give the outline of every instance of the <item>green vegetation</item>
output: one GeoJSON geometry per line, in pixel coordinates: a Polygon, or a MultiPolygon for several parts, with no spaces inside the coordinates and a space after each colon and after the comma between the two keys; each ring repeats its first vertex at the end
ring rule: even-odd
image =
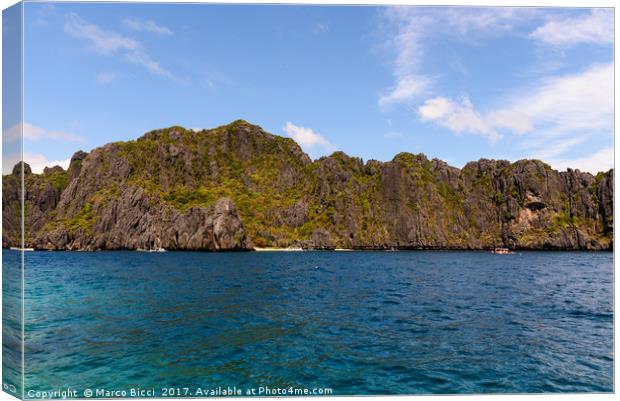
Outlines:
{"type": "Polygon", "coordinates": [[[137,140],[121,144],[120,155],[130,161],[131,173],[128,182],[145,189],[152,198],[156,196],[169,206],[181,211],[196,207],[209,207],[222,197],[228,197],[232,199],[248,233],[254,238],[269,237],[293,237],[299,234],[289,226],[274,227],[271,221],[274,212],[291,206],[302,199],[308,190],[309,183],[282,180],[282,174],[288,172],[292,176],[307,176],[307,167],[298,156],[301,152],[296,143],[290,139],[255,132],[255,128],[242,120],[237,120],[229,125],[195,133],[176,127],[150,132],[137,140]]]}
{"type": "MultiPolygon", "coordinates": [[[[286,246],[310,239],[317,230],[327,231],[339,247],[359,243],[379,246],[386,243],[445,245],[459,247],[500,245],[505,231],[517,230],[513,236],[526,243],[533,243],[568,228],[576,228],[593,235],[609,235],[597,232],[591,216],[571,215],[568,199],[573,205],[588,197],[593,204],[572,210],[598,210],[597,186],[606,175],[598,174],[589,189],[591,197],[576,194],[572,199],[564,195],[564,184],[546,164],[535,161],[508,162],[487,160],[470,163],[460,171],[420,154],[400,153],[390,162],[363,161],[339,152],[312,162],[292,139],[271,135],[241,119],[228,125],[196,132],[177,126],[149,132],[134,141],[112,143],[92,152],[87,164],[93,173],[91,181],[80,181],[81,187],[72,186],[72,190],[87,190],[76,197],[78,204],[64,202],[64,209],[54,210],[61,193],[69,184],[69,173],[58,168],[47,170],[45,174],[26,175],[26,185],[40,204],[26,203],[27,212],[38,218],[46,214],[41,224],[45,231],[64,227],[70,234],[81,230],[90,234],[106,205],[124,195],[161,208],[167,213],[174,211],[187,212],[193,208],[211,208],[219,198],[227,197],[233,200],[248,236],[256,246],[286,246]],[[536,197],[544,196],[545,210],[531,213],[548,213],[542,218],[537,214],[535,229],[523,221],[521,210],[532,194],[536,197]],[[550,193],[548,181],[552,175],[557,182],[550,193]]],[[[5,178],[8,185],[18,186],[12,175],[5,178]]],[[[79,168],[79,160],[72,167],[79,168]]]]}
{"type": "Polygon", "coordinates": [[[92,227],[94,222],[93,211],[93,207],[92,203],[87,203],[78,213],[74,218],[65,220],[64,224],[70,233],[74,233],[79,230],[83,230],[89,234],[92,234],[92,227]]]}
{"type": "Polygon", "coordinates": [[[57,189],[62,190],[68,186],[68,173],[63,170],[55,171],[51,173],[44,176],[46,181],[50,183],[53,187],[57,189]]]}
{"type": "Polygon", "coordinates": [[[179,210],[183,210],[194,207],[201,206],[207,206],[213,203],[217,200],[216,194],[204,188],[199,188],[194,190],[186,187],[178,187],[168,192],[163,195],[163,200],[179,210]]]}

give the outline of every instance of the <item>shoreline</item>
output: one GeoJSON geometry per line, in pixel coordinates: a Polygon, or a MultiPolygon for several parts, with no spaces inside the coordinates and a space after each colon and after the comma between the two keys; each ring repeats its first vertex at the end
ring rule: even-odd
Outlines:
{"type": "MultiPolygon", "coordinates": [[[[16,249],[13,247],[2,247],[3,250],[21,252],[67,252],[82,253],[87,252],[91,253],[100,252],[134,252],[144,254],[160,254],[181,252],[222,253],[235,253],[256,252],[260,253],[301,252],[430,252],[480,252],[496,254],[492,248],[481,249],[461,248],[344,248],[322,249],[285,248],[269,247],[258,247],[250,249],[235,249],[221,250],[199,249],[176,249],[161,251],[146,251],[142,249],[99,249],[95,250],[77,249],[72,250],[66,249],[38,249],[34,248],[16,249]]],[[[513,255],[522,252],[567,252],[590,253],[613,253],[613,248],[607,249],[581,249],[567,248],[563,249],[553,248],[516,248],[510,250],[513,255]]]]}

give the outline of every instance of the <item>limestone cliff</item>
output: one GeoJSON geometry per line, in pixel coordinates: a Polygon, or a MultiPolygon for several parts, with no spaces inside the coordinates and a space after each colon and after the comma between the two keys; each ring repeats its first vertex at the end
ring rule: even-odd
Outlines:
{"type": "MultiPolygon", "coordinates": [[[[24,170],[26,232],[26,246],[42,249],[63,249],[82,250],[154,248],[204,250],[229,250],[248,249],[254,246],[300,246],[313,249],[351,248],[368,249],[485,249],[502,246],[520,249],[611,249],[613,234],[613,170],[593,175],[575,170],[557,172],[541,161],[524,160],[513,163],[483,159],[458,169],[436,159],[428,160],[424,155],[398,154],[389,162],[363,161],[340,152],[312,161],[292,139],[272,135],[244,121],[237,121],[229,125],[199,132],[176,127],[152,131],[133,141],[112,143],[88,152],[75,153],[67,172],[56,166],[39,175],[24,170]]],[[[18,164],[13,174],[5,176],[3,182],[3,246],[17,246],[19,242],[19,199],[21,168],[18,164]]]]}

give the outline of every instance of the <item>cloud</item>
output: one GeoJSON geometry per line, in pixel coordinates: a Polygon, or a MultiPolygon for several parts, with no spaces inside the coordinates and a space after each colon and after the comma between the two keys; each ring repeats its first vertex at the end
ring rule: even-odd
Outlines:
{"type": "Polygon", "coordinates": [[[417,109],[422,121],[430,121],[439,123],[458,133],[466,132],[477,133],[493,130],[505,129],[519,135],[538,130],[543,131],[552,136],[563,133],[579,131],[602,131],[611,132],[613,121],[613,64],[595,65],[580,73],[547,78],[534,85],[517,91],[503,102],[506,106],[482,114],[475,110],[469,99],[465,98],[461,104],[443,97],[429,99],[417,109]]]}
{"type": "Polygon", "coordinates": [[[578,73],[546,78],[534,85],[517,91],[507,100],[507,107],[498,110],[496,116],[497,124],[503,124],[508,128],[519,133],[514,122],[509,122],[510,117],[514,120],[527,119],[533,128],[546,131],[554,136],[577,131],[612,132],[613,128],[614,84],[614,64],[592,65],[587,69],[578,73]],[[502,121],[501,116],[506,116],[502,121]]]}
{"type": "MultiPolygon", "coordinates": [[[[42,173],[45,167],[52,167],[58,165],[66,170],[70,163],[70,158],[63,160],[48,160],[44,155],[35,153],[29,153],[25,152],[23,156],[24,162],[31,166],[32,172],[38,174],[42,173]]],[[[14,166],[22,160],[20,153],[13,153],[3,158],[2,175],[11,174],[14,166]]]]}
{"type": "MultiPolygon", "coordinates": [[[[478,46],[481,40],[510,36],[523,40],[532,40],[553,45],[570,45],[580,43],[610,44],[613,39],[613,11],[609,9],[596,9],[568,18],[565,11],[531,8],[485,7],[449,8],[427,7],[387,7],[380,10],[379,32],[384,38],[381,49],[387,52],[394,84],[378,95],[379,106],[402,103],[415,107],[420,120],[447,128],[456,134],[471,134],[485,137],[494,143],[504,137],[511,147],[519,149],[528,155],[551,160],[587,164],[588,155],[577,154],[578,158],[566,156],[569,151],[574,151],[587,140],[613,138],[613,63],[592,65],[581,71],[569,74],[543,77],[519,88],[507,90],[505,96],[493,103],[486,99],[483,108],[466,95],[458,99],[438,93],[441,76],[430,69],[428,54],[435,50],[438,43],[461,43],[478,46]],[[532,26],[539,26],[532,33],[532,26]]],[[[465,73],[462,65],[451,66],[465,73]]],[[[555,66],[543,73],[548,74],[559,67],[555,66]]]]}
{"type": "Polygon", "coordinates": [[[82,137],[61,131],[51,130],[47,130],[36,125],[25,122],[22,127],[21,122],[10,127],[4,134],[5,140],[8,141],[13,141],[21,139],[23,134],[23,139],[26,140],[35,141],[47,139],[70,142],[83,142],[84,140],[82,137]]]}
{"type": "Polygon", "coordinates": [[[445,127],[458,134],[466,132],[481,135],[486,137],[493,141],[497,140],[500,136],[493,126],[475,110],[469,98],[464,96],[460,103],[443,97],[437,97],[427,100],[424,104],[418,108],[418,113],[422,121],[429,122],[434,122],[445,127]]]}
{"type": "Polygon", "coordinates": [[[427,77],[423,76],[407,75],[399,79],[394,87],[386,94],[381,96],[378,103],[383,106],[393,103],[399,103],[413,98],[424,93],[431,84],[431,80],[427,77]]]}
{"type": "Polygon", "coordinates": [[[36,13],[35,25],[40,27],[44,27],[49,25],[48,19],[56,13],[56,9],[54,5],[48,4],[43,3],[38,6],[36,13]]]}
{"type": "Polygon", "coordinates": [[[433,78],[423,71],[426,54],[439,36],[447,36],[459,41],[472,41],[481,36],[488,35],[498,35],[512,30],[514,25],[530,14],[527,10],[499,7],[494,8],[458,7],[445,8],[431,7],[387,7],[382,10],[380,18],[380,31],[386,38],[382,47],[389,50],[391,55],[390,62],[395,83],[391,89],[379,96],[379,104],[400,103],[412,100],[428,92],[434,82],[433,78]]]}
{"type": "Polygon", "coordinates": [[[446,15],[444,19],[447,26],[452,31],[460,35],[466,34],[483,35],[489,34],[494,35],[501,33],[512,31],[518,23],[537,13],[531,9],[504,7],[469,7],[463,8],[451,7],[443,10],[446,15]]]}
{"type": "Polygon", "coordinates": [[[172,35],[173,31],[167,27],[158,25],[154,21],[150,20],[130,19],[124,19],[123,24],[129,29],[134,31],[147,32],[154,33],[160,35],[172,35]]]}
{"type": "Polygon", "coordinates": [[[154,74],[172,79],[179,82],[187,81],[178,77],[168,70],[164,68],[145,51],[141,43],[135,39],[118,34],[118,33],[106,31],[95,25],[87,22],[73,12],[66,16],[65,27],[65,32],[70,35],[90,42],[90,49],[98,53],[105,55],[109,55],[117,53],[122,53],[127,61],[144,67],[154,74]]]}
{"type": "Polygon", "coordinates": [[[419,71],[424,52],[423,44],[425,27],[428,23],[427,18],[415,13],[415,9],[407,7],[389,7],[382,13],[382,27],[388,39],[384,45],[391,50],[393,54],[391,63],[395,84],[386,94],[380,95],[379,104],[383,106],[390,103],[407,101],[420,94],[426,89],[431,81],[429,77],[422,75],[419,71]]]}
{"type": "Polygon", "coordinates": [[[529,35],[530,38],[540,41],[546,44],[560,46],[569,46],[582,43],[599,44],[609,44],[613,43],[614,35],[613,28],[614,30],[613,9],[593,9],[590,13],[578,17],[560,18],[554,18],[538,28],[529,35]]]}
{"type": "Polygon", "coordinates": [[[122,50],[135,50],[141,47],[139,42],[132,38],[127,37],[111,32],[105,31],[93,24],[88,23],[75,13],[71,13],[66,16],[64,29],[66,33],[77,38],[81,38],[90,42],[92,50],[102,54],[110,54],[122,50]]]}
{"type": "Polygon", "coordinates": [[[560,138],[559,140],[547,141],[538,141],[538,146],[526,145],[522,144],[521,147],[524,148],[530,147],[535,149],[535,153],[532,153],[531,158],[533,158],[547,161],[554,160],[567,151],[585,142],[589,139],[589,135],[585,135],[566,139],[560,138]]]}
{"type": "Polygon", "coordinates": [[[295,125],[288,121],[282,130],[288,134],[292,138],[305,150],[312,150],[316,151],[317,147],[329,152],[335,149],[333,145],[326,139],[323,136],[309,128],[295,125]]]}
{"type": "MultiPolygon", "coordinates": [[[[593,136],[608,138],[612,137],[614,116],[614,76],[613,63],[604,65],[594,65],[579,73],[546,78],[528,87],[517,90],[507,98],[502,100],[502,107],[481,112],[476,110],[470,100],[466,97],[460,102],[443,97],[437,97],[426,100],[417,110],[422,121],[435,123],[445,127],[458,134],[466,133],[482,135],[496,141],[503,134],[517,135],[517,146],[537,158],[555,158],[593,136]]],[[[582,163],[586,162],[581,159],[574,159],[582,163]]]]}
{"type": "Polygon", "coordinates": [[[146,68],[154,74],[169,78],[173,80],[180,81],[185,81],[177,77],[168,70],[164,68],[156,61],[151,58],[147,53],[140,51],[134,51],[126,54],[126,58],[129,62],[140,65],[146,68]]]}
{"type": "Polygon", "coordinates": [[[568,168],[577,169],[588,172],[592,174],[596,174],[599,172],[605,172],[614,167],[614,147],[606,147],[586,156],[572,159],[551,159],[547,161],[554,169],[562,171],[568,168]]]}
{"type": "Polygon", "coordinates": [[[97,74],[96,78],[96,82],[101,85],[106,85],[110,83],[115,80],[116,76],[115,74],[107,72],[101,72],[97,74]]]}

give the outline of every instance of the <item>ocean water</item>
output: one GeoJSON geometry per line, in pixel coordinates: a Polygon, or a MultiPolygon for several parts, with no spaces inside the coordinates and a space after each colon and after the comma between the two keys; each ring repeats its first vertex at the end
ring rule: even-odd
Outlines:
{"type": "Polygon", "coordinates": [[[322,252],[242,253],[34,252],[25,254],[25,389],[46,391],[70,386],[77,389],[98,388],[117,390],[136,388],[210,388],[234,386],[241,388],[328,388],[335,394],[429,394],[581,392],[613,392],[613,253],[523,252],[512,255],[471,252],[404,251],[400,252],[322,252]]]}

